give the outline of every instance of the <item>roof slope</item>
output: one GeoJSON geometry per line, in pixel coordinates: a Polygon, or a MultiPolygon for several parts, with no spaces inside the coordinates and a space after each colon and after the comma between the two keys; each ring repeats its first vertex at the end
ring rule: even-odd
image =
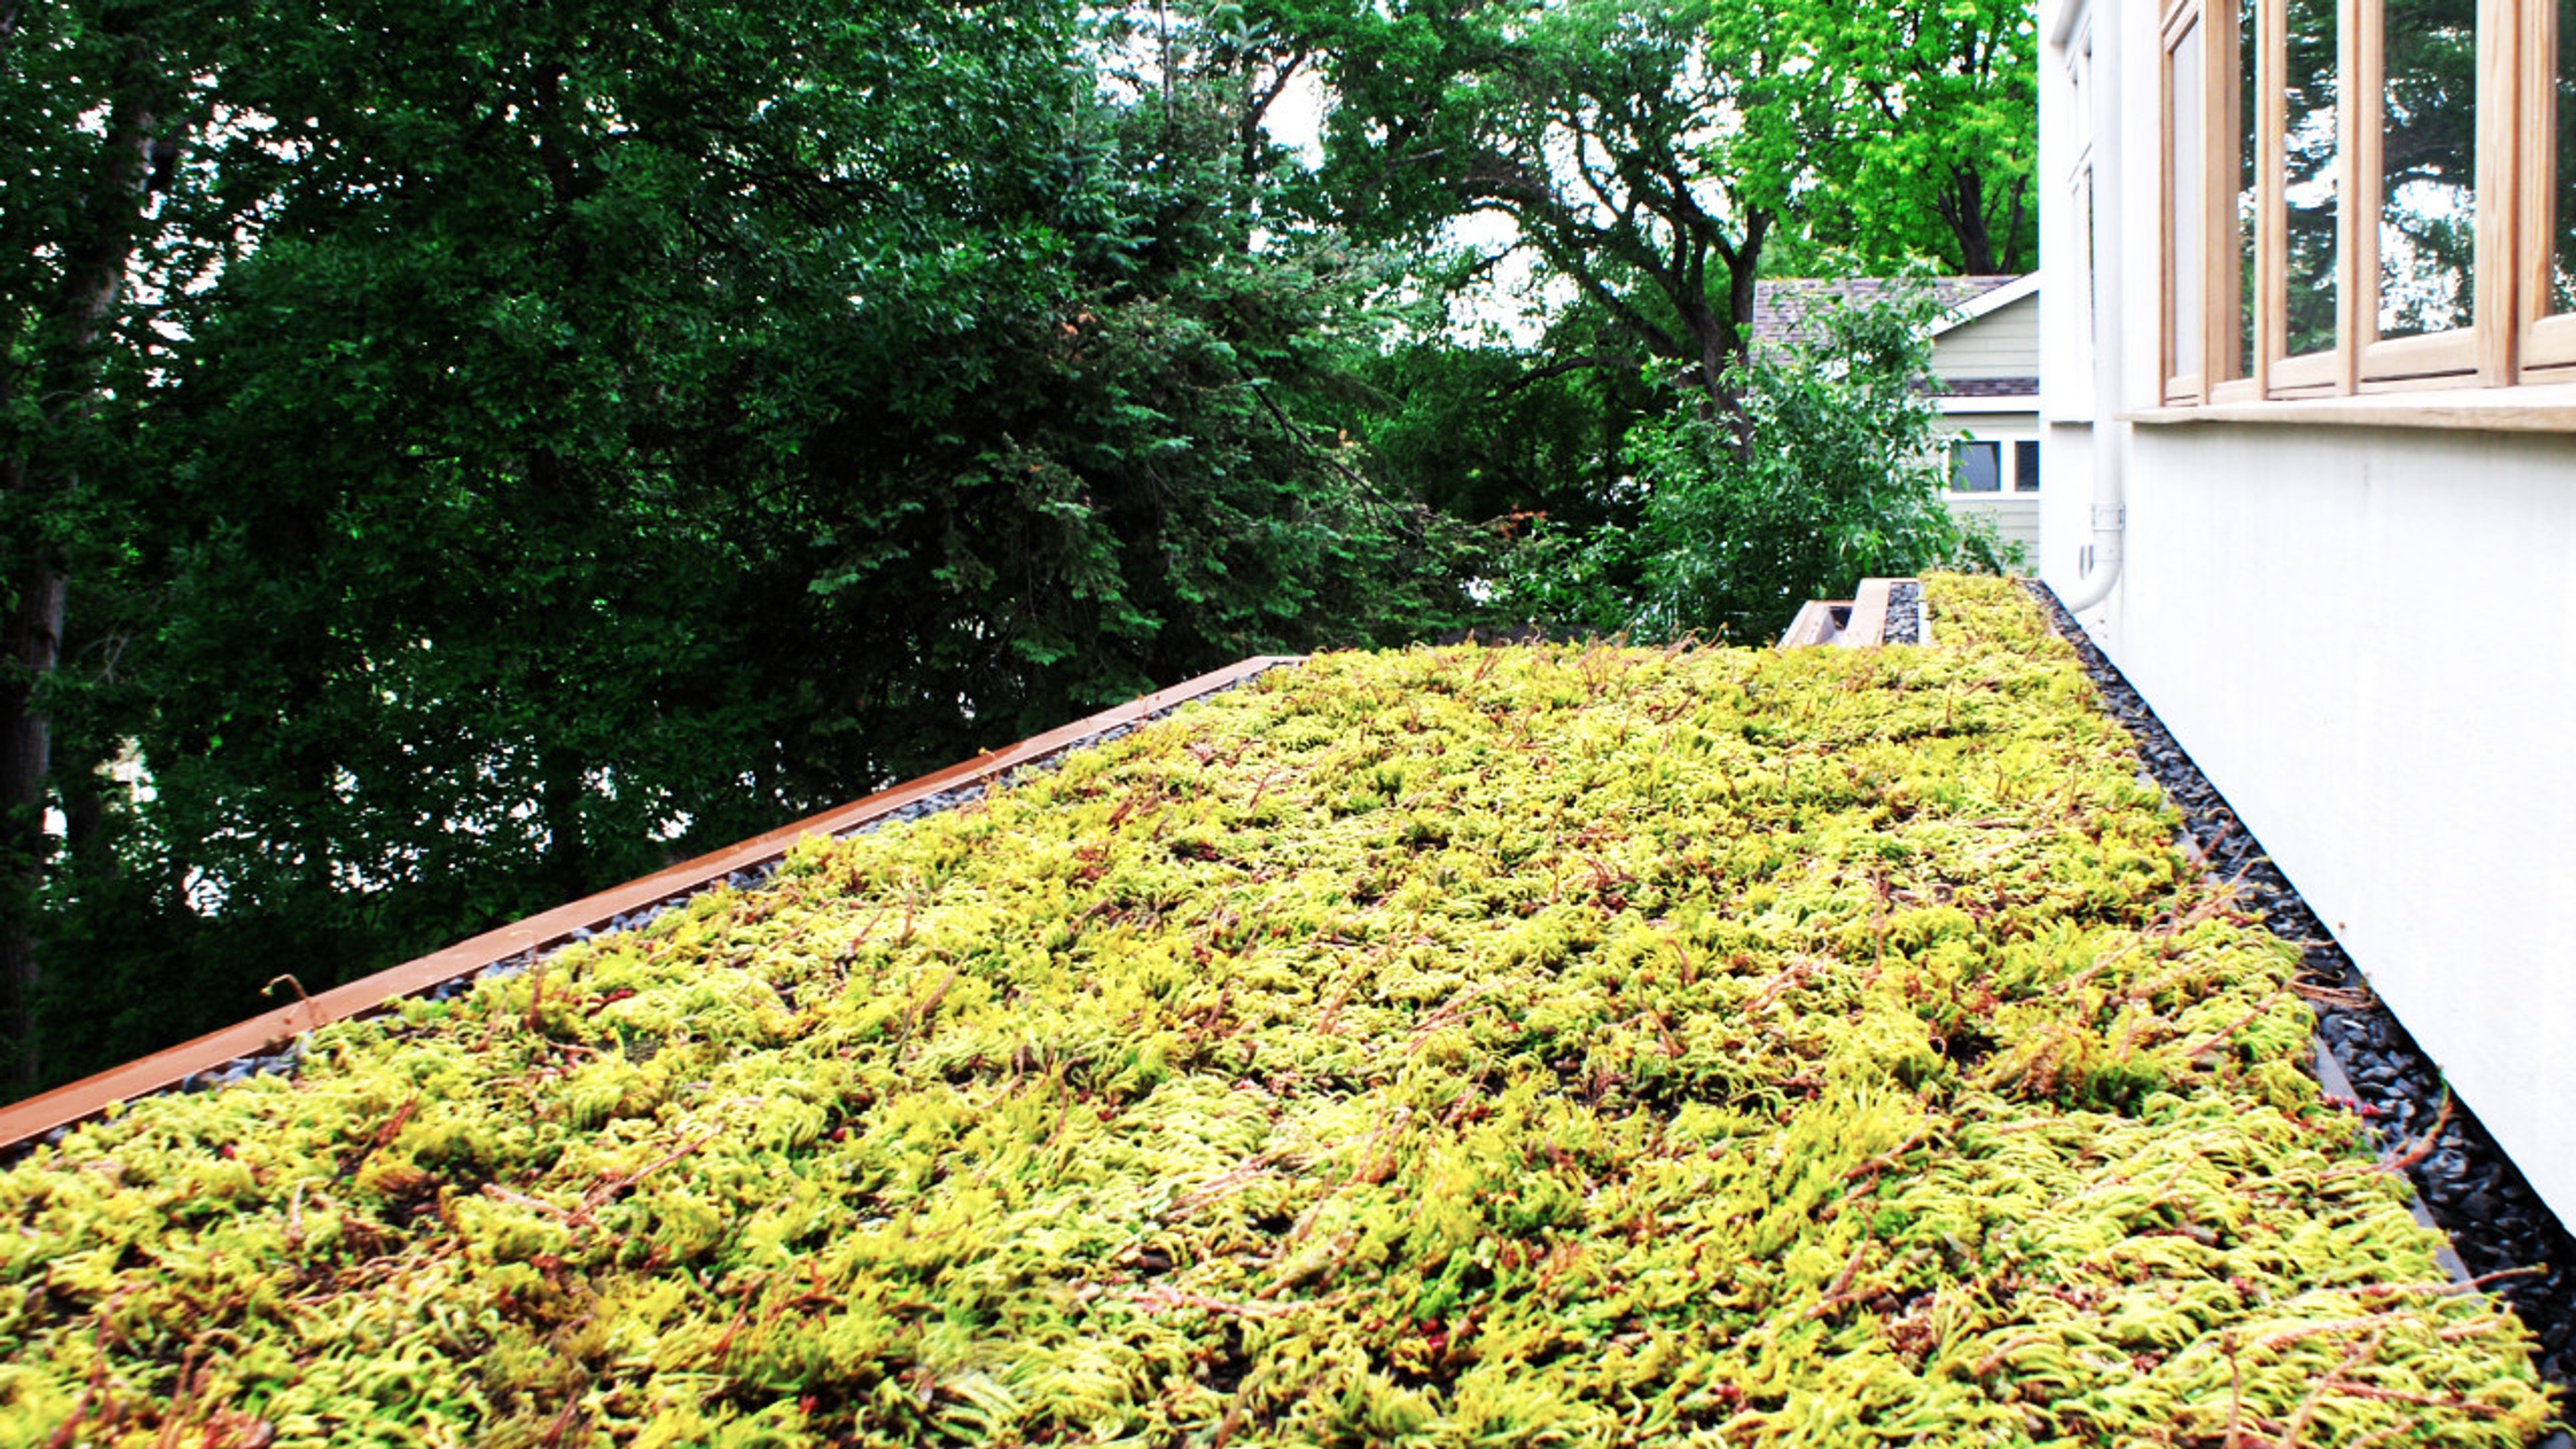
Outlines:
{"type": "Polygon", "coordinates": [[[84,1441],[487,1444],[1346,1443],[1800,1443],[2141,1440],[2245,1431],[2337,1442],[2417,1423],[2420,1443],[2519,1444],[2545,1415],[2516,1324],[2481,1296],[2441,1289],[2430,1237],[2298,1066],[2309,1028],[2285,951],[2201,885],[2066,647],[2000,582],[1934,581],[1941,648],[1788,653],[1544,647],[1325,657],[1260,679],[957,811],[794,852],[770,888],[709,894],[640,932],[570,947],[528,974],[312,1036],[298,1074],[142,1102],[1,1174],[0,1445],[40,1443],[74,1415],[84,1441]]]}
{"type": "Polygon", "coordinates": [[[1945,313],[1932,330],[1936,333],[1983,314],[1983,304],[2000,297],[2007,300],[2036,291],[2037,274],[1935,276],[1920,279],[1900,277],[1788,278],[1757,281],[1751,333],[1754,347],[1817,340],[1818,332],[1809,312],[1820,301],[1833,300],[1865,306],[1899,294],[1928,293],[1945,313]]]}

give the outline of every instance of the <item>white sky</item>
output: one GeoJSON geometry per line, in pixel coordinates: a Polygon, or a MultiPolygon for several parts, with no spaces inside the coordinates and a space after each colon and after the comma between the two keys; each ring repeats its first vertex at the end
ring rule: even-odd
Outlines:
{"type": "MultiPolygon", "coordinates": [[[[1573,302],[1571,287],[1541,278],[1535,258],[1522,251],[1507,258],[1483,288],[1453,300],[1450,331],[1453,341],[1472,344],[1495,332],[1515,346],[1533,346],[1545,328],[1546,317],[1573,302]]],[[[1320,166],[1323,154],[1321,133],[1329,103],[1326,89],[1312,68],[1297,73],[1264,118],[1264,129],[1273,142],[1292,148],[1304,167],[1320,166]]],[[[1482,211],[1450,224],[1443,236],[1451,245],[1473,249],[1489,257],[1512,251],[1518,239],[1517,227],[1505,216],[1482,211]]]]}

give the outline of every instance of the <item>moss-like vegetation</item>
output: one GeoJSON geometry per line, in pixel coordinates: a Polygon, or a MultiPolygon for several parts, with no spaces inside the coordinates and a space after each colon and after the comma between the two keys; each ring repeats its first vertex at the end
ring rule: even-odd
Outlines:
{"type": "Polygon", "coordinates": [[[2484,1296],[2447,1287],[2402,1192],[2310,1080],[2295,957],[2201,881],[2068,651],[2004,584],[1938,580],[1940,648],[1869,653],[1510,648],[1331,657],[1277,672],[952,814],[796,852],[771,889],[709,895],[640,933],[567,950],[533,973],[315,1036],[298,1075],[141,1103],[0,1175],[0,1444],[2003,1444],[2522,1444],[2548,1417],[2519,1325],[2484,1296]]]}

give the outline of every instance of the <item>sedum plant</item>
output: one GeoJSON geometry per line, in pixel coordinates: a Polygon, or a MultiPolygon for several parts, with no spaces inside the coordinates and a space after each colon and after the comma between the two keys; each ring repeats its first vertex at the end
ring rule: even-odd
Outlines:
{"type": "Polygon", "coordinates": [[[2446,1283],[2401,1185],[2311,1080],[2295,957],[2173,848],[2174,822],[2065,647],[2008,584],[1933,580],[1940,648],[1794,652],[1547,646],[1325,656],[1260,679],[945,815],[795,850],[769,888],[707,894],[641,931],[577,945],[518,976],[313,1035],[295,1072],[135,1103],[0,1173],[0,1445],[1200,1445],[2525,1444],[2551,1419],[2519,1324],[2487,1296],[2446,1283]]]}

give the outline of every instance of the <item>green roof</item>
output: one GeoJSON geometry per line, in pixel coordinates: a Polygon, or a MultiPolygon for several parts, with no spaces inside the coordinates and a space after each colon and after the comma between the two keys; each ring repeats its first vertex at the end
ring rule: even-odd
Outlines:
{"type": "Polygon", "coordinates": [[[2200,879],[2071,653],[2009,584],[1933,579],[1938,648],[1780,652],[1540,646],[1325,656],[1260,678],[948,813],[795,851],[767,889],[711,892],[639,932],[570,947],[531,972],[311,1036],[295,1073],[141,1101],[0,1173],[0,1446],[77,1442],[480,1445],[2224,1443],[2524,1443],[2548,1416],[2519,1325],[2485,1296],[2447,1285],[2402,1188],[2310,1078],[2296,954],[2200,879]]]}

